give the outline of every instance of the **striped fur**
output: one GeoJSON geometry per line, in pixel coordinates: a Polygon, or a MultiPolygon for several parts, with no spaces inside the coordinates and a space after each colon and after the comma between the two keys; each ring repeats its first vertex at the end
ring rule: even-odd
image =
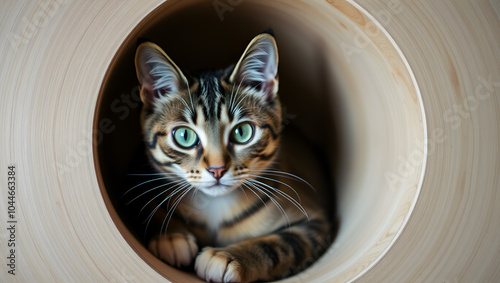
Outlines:
{"type": "Polygon", "coordinates": [[[278,84],[277,76],[278,56],[275,40],[270,34],[261,34],[254,38],[236,65],[226,70],[206,72],[187,77],[159,47],[151,43],[139,45],[136,55],[137,75],[142,86],[141,95],[144,105],[141,118],[148,157],[165,183],[154,197],[152,214],[158,221],[158,235],[149,242],[149,248],[154,254],[173,266],[194,266],[195,272],[203,279],[213,282],[246,282],[284,278],[304,269],[320,256],[329,244],[329,224],[319,201],[323,196],[320,171],[312,153],[296,137],[283,137],[281,131],[281,107],[277,96],[278,84]],[[185,149],[175,141],[174,131],[188,127],[197,134],[198,143],[185,149]],[[246,143],[240,144],[231,139],[231,134],[242,123],[249,123],[253,128],[253,137],[246,143]],[[313,181],[316,191],[304,180],[297,175],[313,181]]]}

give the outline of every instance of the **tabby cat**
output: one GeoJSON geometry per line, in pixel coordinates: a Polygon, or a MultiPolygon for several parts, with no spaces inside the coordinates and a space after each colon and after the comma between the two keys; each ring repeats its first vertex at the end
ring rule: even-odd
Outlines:
{"type": "Polygon", "coordinates": [[[278,52],[274,37],[269,33],[261,33],[251,41],[236,65],[224,70],[203,72],[187,77],[161,48],[150,42],[141,43],[137,50],[135,60],[137,74],[141,87],[141,99],[144,105],[141,114],[141,122],[149,159],[165,183],[160,187],[165,190],[156,196],[155,208],[152,213],[160,216],[161,229],[148,243],[149,250],[171,266],[182,267],[191,266],[199,277],[210,282],[245,282],[280,279],[303,270],[321,255],[329,244],[330,225],[324,209],[321,204],[324,199],[321,170],[307,144],[297,137],[282,135],[282,114],[278,94],[278,52]]]}

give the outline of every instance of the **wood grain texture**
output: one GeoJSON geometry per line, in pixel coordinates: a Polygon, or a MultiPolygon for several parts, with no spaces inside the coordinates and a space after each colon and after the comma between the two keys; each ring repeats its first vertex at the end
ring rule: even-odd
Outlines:
{"type": "MultiPolygon", "coordinates": [[[[442,1],[358,0],[351,2],[319,1],[261,1],[265,8],[286,11],[297,16],[296,32],[319,31],[317,44],[328,54],[324,60],[343,81],[345,109],[353,130],[345,133],[354,136],[353,169],[345,172],[345,189],[339,198],[345,203],[339,214],[343,220],[337,244],[309,271],[286,281],[293,282],[499,282],[500,276],[500,98],[500,1],[442,1]],[[412,171],[398,187],[405,190],[387,190],[382,174],[400,169],[399,156],[409,156],[415,152],[417,160],[412,171]],[[342,42],[355,47],[353,56],[344,56],[342,42]],[[367,96],[371,87],[377,95],[367,96]],[[360,44],[361,39],[368,39],[367,44],[360,44]],[[377,147],[369,147],[368,139],[377,147]]],[[[144,18],[161,5],[163,1],[4,1],[0,2],[0,117],[0,214],[0,282],[163,282],[194,282],[195,278],[165,265],[153,257],[132,237],[102,194],[93,143],[94,117],[102,84],[109,66],[129,35],[144,18]],[[7,169],[9,165],[16,165],[16,229],[16,276],[7,273],[8,239],[7,169]]],[[[260,2],[247,0],[240,8],[234,7],[234,14],[242,13],[242,6],[260,2]]]]}
{"type": "MultiPolygon", "coordinates": [[[[427,116],[428,134],[435,129],[442,129],[446,138],[442,143],[436,143],[433,153],[428,155],[428,163],[420,196],[413,213],[403,232],[394,245],[375,267],[362,276],[360,282],[384,281],[389,282],[496,282],[500,279],[500,240],[500,185],[499,181],[500,165],[500,64],[499,1],[427,1],[403,2],[403,8],[386,27],[408,60],[419,84],[427,116]]],[[[371,13],[388,9],[388,2],[359,1],[371,13]]]]}

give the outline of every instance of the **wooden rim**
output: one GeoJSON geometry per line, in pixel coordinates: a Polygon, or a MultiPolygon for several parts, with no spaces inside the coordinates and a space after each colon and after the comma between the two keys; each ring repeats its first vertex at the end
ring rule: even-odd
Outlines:
{"type": "MultiPolygon", "coordinates": [[[[426,1],[414,3],[396,1],[267,1],[247,0],[223,14],[223,21],[251,21],[251,12],[266,8],[266,17],[257,19],[273,21],[282,35],[277,44],[290,47],[288,55],[300,50],[322,63],[320,73],[328,75],[322,86],[337,94],[325,96],[327,109],[339,112],[320,112],[325,121],[342,121],[336,130],[341,150],[330,155],[345,163],[345,171],[338,170],[333,177],[338,187],[340,228],[336,243],[311,269],[285,281],[303,280],[311,282],[437,281],[450,282],[498,281],[500,219],[499,140],[500,39],[497,35],[500,6],[496,1],[483,1],[479,3],[426,1]],[[287,23],[302,40],[298,40],[281,24],[287,23]]],[[[100,281],[169,280],[173,281],[194,280],[192,276],[167,267],[132,238],[109,202],[105,169],[94,151],[97,141],[112,139],[102,129],[98,112],[115,100],[101,95],[111,69],[127,51],[125,44],[133,32],[155,24],[154,17],[164,13],[174,20],[177,12],[183,11],[186,1],[166,2],[156,1],[79,2],[58,0],[50,2],[6,2],[1,4],[3,17],[0,32],[7,40],[0,46],[3,94],[1,98],[1,168],[16,165],[16,233],[0,233],[3,238],[15,237],[16,276],[9,274],[10,267],[4,264],[0,281],[66,280],[100,281]]],[[[8,221],[8,187],[0,196],[0,221],[8,221]]],[[[0,252],[5,258],[11,254],[10,247],[1,244],[0,252]]],[[[111,123],[119,133],[122,125],[117,115],[111,123]]],[[[212,3],[207,2],[216,20],[220,18],[212,3]]],[[[291,110],[298,101],[291,99],[287,103],[291,110]]]]}

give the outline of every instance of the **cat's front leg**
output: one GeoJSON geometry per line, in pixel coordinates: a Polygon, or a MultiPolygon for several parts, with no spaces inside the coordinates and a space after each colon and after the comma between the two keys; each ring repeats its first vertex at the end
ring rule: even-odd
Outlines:
{"type": "Polygon", "coordinates": [[[148,244],[148,249],[157,257],[161,259],[170,265],[175,267],[188,266],[192,263],[199,251],[197,240],[194,235],[190,233],[182,222],[176,219],[172,219],[170,224],[166,233],[159,233],[150,240],[148,244]]]}
{"type": "Polygon", "coordinates": [[[275,234],[255,238],[251,238],[238,243],[221,248],[215,248],[209,247],[204,249],[198,256],[195,263],[195,269],[198,276],[208,282],[242,282],[265,281],[280,279],[296,273],[304,269],[321,255],[329,243],[325,234],[318,231],[311,230],[311,225],[304,225],[303,227],[287,230],[283,230],[275,234]]]}
{"type": "Polygon", "coordinates": [[[249,278],[252,277],[249,273],[248,268],[245,264],[245,260],[237,259],[236,256],[225,248],[216,248],[208,247],[203,249],[202,253],[196,258],[195,268],[197,275],[208,282],[250,282],[249,278]]]}
{"type": "Polygon", "coordinates": [[[198,253],[199,249],[194,236],[188,233],[169,233],[165,234],[160,234],[154,237],[149,243],[148,248],[156,256],[169,264],[169,265],[178,267],[190,265],[198,253]]]}

